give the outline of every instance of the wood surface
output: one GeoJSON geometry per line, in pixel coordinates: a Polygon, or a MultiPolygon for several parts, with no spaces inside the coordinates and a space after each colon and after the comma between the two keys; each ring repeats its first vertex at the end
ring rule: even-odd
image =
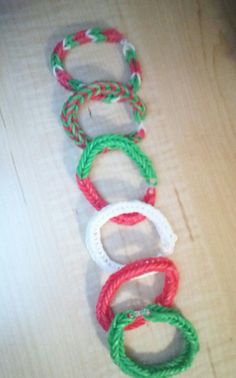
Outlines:
{"type": "MultiPolygon", "coordinates": [[[[124,376],[110,359],[106,343],[106,335],[98,326],[95,316],[95,304],[100,289],[106,277],[91,260],[85,247],[84,238],[87,223],[94,211],[79,191],[75,181],[75,170],[81,152],[64,133],[59,121],[60,110],[69,93],[60,86],[52,75],[49,64],[50,54],[56,42],[69,33],[92,26],[115,27],[122,31],[136,47],[142,66],[144,80],[139,94],[147,104],[148,112],[145,124],[148,132],[140,147],[153,159],[159,178],[158,206],[168,218],[179,238],[173,258],[177,265],[181,275],[180,288],[175,303],[198,330],[201,348],[191,369],[181,376],[195,378],[236,378],[236,302],[235,277],[236,213],[235,209],[236,183],[236,7],[234,1],[202,0],[118,0],[57,0],[0,0],[0,50],[1,54],[0,81],[0,298],[0,374],[2,378],[59,378],[94,377],[115,378],[124,376]]],[[[91,176],[97,187],[106,198],[113,202],[123,199],[141,198],[145,188],[143,181],[128,158],[118,151],[97,157],[91,176]]],[[[88,82],[98,79],[128,80],[129,73],[117,45],[91,45],[73,50],[67,60],[67,67],[73,75],[88,82]]],[[[113,258],[123,262],[156,254],[157,236],[149,221],[130,228],[109,223],[103,227],[102,233],[105,246],[113,258]]],[[[131,356],[146,362],[163,361],[178,352],[182,342],[171,327],[155,324],[126,333],[126,345],[131,356]]],[[[134,125],[129,107],[121,104],[108,105],[92,103],[82,109],[81,122],[90,135],[112,131],[123,133],[133,129],[134,125]]],[[[151,302],[156,292],[161,289],[161,277],[156,275],[124,285],[113,306],[116,311],[151,302]]]]}

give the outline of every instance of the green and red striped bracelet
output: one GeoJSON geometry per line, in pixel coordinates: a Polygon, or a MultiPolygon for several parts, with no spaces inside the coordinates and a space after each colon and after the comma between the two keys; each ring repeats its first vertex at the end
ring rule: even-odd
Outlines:
{"type": "Polygon", "coordinates": [[[79,80],[74,78],[66,71],[64,62],[66,57],[70,50],[78,46],[92,42],[99,43],[103,42],[114,43],[119,43],[122,47],[124,57],[129,66],[131,74],[129,84],[130,88],[135,92],[140,88],[141,82],[141,69],[139,61],[137,59],[135,47],[125,39],[123,35],[120,32],[113,28],[104,29],[96,28],[91,28],[93,29],[82,30],[74,34],[67,35],[65,38],[56,45],[51,56],[51,66],[54,74],[60,84],[65,88],[72,91],[78,91],[87,84],[79,80]]]}
{"type": "Polygon", "coordinates": [[[64,129],[67,134],[79,147],[83,148],[93,139],[87,135],[81,126],[78,117],[81,107],[90,101],[100,101],[106,103],[123,102],[127,103],[132,107],[133,111],[134,120],[137,125],[137,131],[125,135],[136,143],[145,137],[145,131],[143,121],[146,115],[145,103],[135,94],[134,94],[130,88],[125,85],[115,82],[101,81],[103,82],[95,82],[84,87],[77,92],[71,95],[64,105],[61,114],[61,119],[64,129]]]}

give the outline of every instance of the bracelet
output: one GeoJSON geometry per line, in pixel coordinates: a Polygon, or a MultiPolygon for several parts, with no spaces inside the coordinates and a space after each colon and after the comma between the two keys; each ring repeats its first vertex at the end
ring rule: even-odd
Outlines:
{"type": "Polygon", "coordinates": [[[159,251],[158,255],[168,255],[172,253],[177,239],[177,237],[173,232],[169,223],[162,213],[157,209],[152,206],[140,201],[130,201],[117,203],[108,205],[94,215],[90,220],[87,226],[85,239],[87,248],[92,258],[100,267],[102,269],[108,272],[115,272],[124,266],[112,260],[107,254],[102,243],[100,229],[107,221],[123,213],[128,214],[135,212],[143,215],[153,223],[159,235],[159,251]]]}
{"type": "Polygon", "coordinates": [[[143,101],[126,86],[115,82],[110,82],[105,81],[101,82],[96,82],[84,87],[77,92],[70,96],[64,105],[61,114],[61,120],[65,131],[75,142],[79,147],[84,148],[92,139],[84,131],[79,122],[78,117],[81,106],[89,101],[101,101],[107,103],[122,102],[126,102],[130,104],[133,110],[134,120],[138,126],[136,132],[132,132],[127,135],[126,136],[136,142],[138,142],[145,137],[145,130],[142,121],[144,120],[146,113],[145,105],[143,101]]]}
{"type": "MultiPolygon", "coordinates": [[[[101,291],[96,306],[96,316],[98,321],[104,330],[107,332],[115,315],[111,307],[112,302],[116,294],[122,285],[124,283],[138,277],[152,273],[159,272],[165,273],[165,277],[164,286],[161,294],[160,294],[155,298],[154,303],[169,307],[172,306],[178,288],[179,276],[176,266],[170,259],[162,257],[155,258],[147,258],[135,261],[126,265],[120,270],[114,273],[108,278],[101,291]]],[[[136,328],[146,323],[146,321],[142,314],[136,318],[135,321],[128,325],[124,330],[128,330],[136,328]]]]}
{"type": "MultiPolygon", "coordinates": [[[[154,205],[156,196],[157,177],[151,161],[133,141],[123,136],[115,134],[105,134],[94,138],[83,151],[83,152],[78,165],[76,175],[78,186],[90,203],[98,210],[100,210],[108,204],[97,191],[89,179],[89,175],[93,161],[99,153],[116,149],[119,149],[126,153],[136,164],[141,174],[144,178],[147,184],[149,185],[143,198],[144,202],[154,205]]],[[[113,218],[112,221],[122,224],[131,225],[138,223],[145,219],[143,215],[135,213],[133,214],[122,214],[118,217],[113,218]]]]}
{"type": "Polygon", "coordinates": [[[129,82],[130,87],[135,93],[140,88],[141,82],[141,69],[139,61],[137,59],[135,47],[125,39],[121,33],[115,29],[112,28],[103,30],[99,28],[94,28],[86,30],[82,30],[74,34],[71,34],[66,37],[56,45],[51,56],[51,65],[54,75],[62,86],[71,91],[78,91],[86,84],[79,80],[75,79],[66,71],[64,63],[66,57],[70,50],[77,46],[92,42],[99,43],[99,42],[118,43],[122,46],[122,52],[125,59],[129,66],[131,74],[129,82]]]}
{"type": "Polygon", "coordinates": [[[144,377],[167,378],[184,371],[190,367],[196,354],[199,350],[199,343],[197,334],[195,329],[193,326],[180,312],[173,308],[169,308],[156,305],[149,305],[144,307],[142,311],[135,311],[131,310],[122,312],[117,314],[112,322],[109,332],[108,341],[111,357],[114,363],[119,366],[124,373],[132,377],[144,377]],[[130,358],[126,355],[124,343],[124,329],[134,321],[141,314],[147,321],[154,322],[164,322],[176,327],[180,332],[184,340],[184,344],[183,351],[176,357],[168,361],[163,363],[147,365],[139,363],[130,358]]]}

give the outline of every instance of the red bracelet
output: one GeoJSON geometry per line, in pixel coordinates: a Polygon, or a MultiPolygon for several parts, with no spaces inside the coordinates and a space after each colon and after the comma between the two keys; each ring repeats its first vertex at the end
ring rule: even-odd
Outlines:
{"type": "MultiPolygon", "coordinates": [[[[178,288],[179,276],[176,266],[170,259],[162,257],[152,258],[154,257],[138,260],[126,265],[121,269],[113,274],[108,278],[101,291],[96,306],[96,316],[98,321],[104,330],[107,332],[115,315],[111,307],[112,301],[122,284],[132,279],[148,273],[157,272],[161,272],[165,273],[165,280],[163,290],[155,299],[154,303],[157,304],[168,307],[172,306],[178,288]]],[[[134,321],[126,327],[126,330],[130,330],[138,327],[146,323],[146,321],[141,313],[134,321]]]]}

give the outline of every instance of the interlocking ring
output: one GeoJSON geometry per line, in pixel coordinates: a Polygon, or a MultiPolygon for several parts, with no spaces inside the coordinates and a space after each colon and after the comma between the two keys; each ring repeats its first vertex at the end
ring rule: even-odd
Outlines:
{"type": "Polygon", "coordinates": [[[112,28],[103,30],[99,28],[93,28],[86,30],[82,30],[74,34],[71,34],[66,37],[56,45],[51,56],[51,65],[54,75],[60,84],[67,89],[75,92],[80,90],[86,84],[80,80],[74,78],[66,71],[64,63],[67,55],[71,49],[84,44],[93,42],[98,43],[103,42],[114,43],[118,43],[122,46],[122,50],[125,60],[129,66],[131,74],[130,79],[128,84],[135,93],[140,88],[141,82],[141,69],[140,64],[137,58],[135,47],[125,39],[123,35],[117,30],[112,28]]]}
{"type": "MultiPolygon", "coordinates": [[[[133,141],[123,136],[115,134],[105,134],[94,138],[83,151],[77,169],[77,181],[80,189],[91,204],[98,210],[100,210],[108,204],[97,191],[91,182],[89,176],[92,164],[96,156],[102,152],[117,149],[119,149],[126,153],[136,164],[145,180],[148,185],[148,188],[143,198],[144,202],[154,205],[155,201],[156,193],[155,187],[157,186],[157,177],[151,161],[133,141]]],[[[122,224],[131,225],[138,223],[145,219],[145,216],[136,212],[131,214],[122,214],[112,219],[112,221],[122,224]]]]}
{"type": "MultiPolygon", "coordinates": [[[[112,321],[115,315],[111,307],[112,301],[123,284],[128,281],[152,273],[165,273],[165,279],[162,293],[155,298],[154,302],[163,306],[172,306],[178,287],[179,277],[177,269],[174,263],[170,259],[162,257],[156,258],[147,258],[135,261],[124,266],[123,268],[109,276],[102,289],[99,296],[96,307],[96,316],[99,323],[106,332],[109,329],[112,321]]],[[[133,329],[147,323],[142,314],[136,318],[134,322],[127,326],[125,330],[133,329]]]]}
{"type": "Polygon", "coordinates": [[[111,357],[114,363],[126,374],[132,377],[144,377],[167,378],[184,371],[190,367],[194,359],[196,354],[199,350],[199,343],[196,331],[192,324],[178,311],[176,309],[155,305],[148,305],[140,311],[129,310],[117,314],[113,320],[109,332],[108,341],[111,357]],[[140,313],[146,321],[155,322],[164,322],[176,327],[183,337],[184,341],[183,351],[176,357],[166,362],[162,363],[149,365],[139,363],[128,357],[125,350],[124,341],[124,330],[140,316],[140,313]]]}
{"type": "Polygon", "coordinates": [[[83,129],[78,119],[79,114],[82,104],[83,106],[86,102],[95,101],[100,101],[105,103],[124,102],[128,103],[132,107],[133,111],[134,120],[137,125],[137,130],[126,135],[130,139],[137,143],[138,142],[145,137],[145,131],[143,123],[146,113],[145,105],[143,101],[126,86],[116,82],[111,82],[104,81],[100,82],[95,82],[83,88],[79,91],[70,96],[64,105],[61,114],[61,119],[64,129],[71,139],[72,138],[79,147],[84,148],[93,139],[87,135],[83,129]]]}
{"type": "Polygon", "coordinates": [[[109,220],[121,214],[129,214],[136,213],[141,214],[148,219],[152,221],[159,235],[159,249],[157,253],[160,256],[165,256],[171,254],[173,251],[177,238],[165,216],[157,209],[152,206],[139,201],[128,201],[108,205],[94,215],[89,222],[86,231],[86,246],[93,260],[104,270],[108,272],[113,272],[123,268],[123,265],[112,260],[107,254],[102,244],[100,231],[102,226],[109,220]]]}

